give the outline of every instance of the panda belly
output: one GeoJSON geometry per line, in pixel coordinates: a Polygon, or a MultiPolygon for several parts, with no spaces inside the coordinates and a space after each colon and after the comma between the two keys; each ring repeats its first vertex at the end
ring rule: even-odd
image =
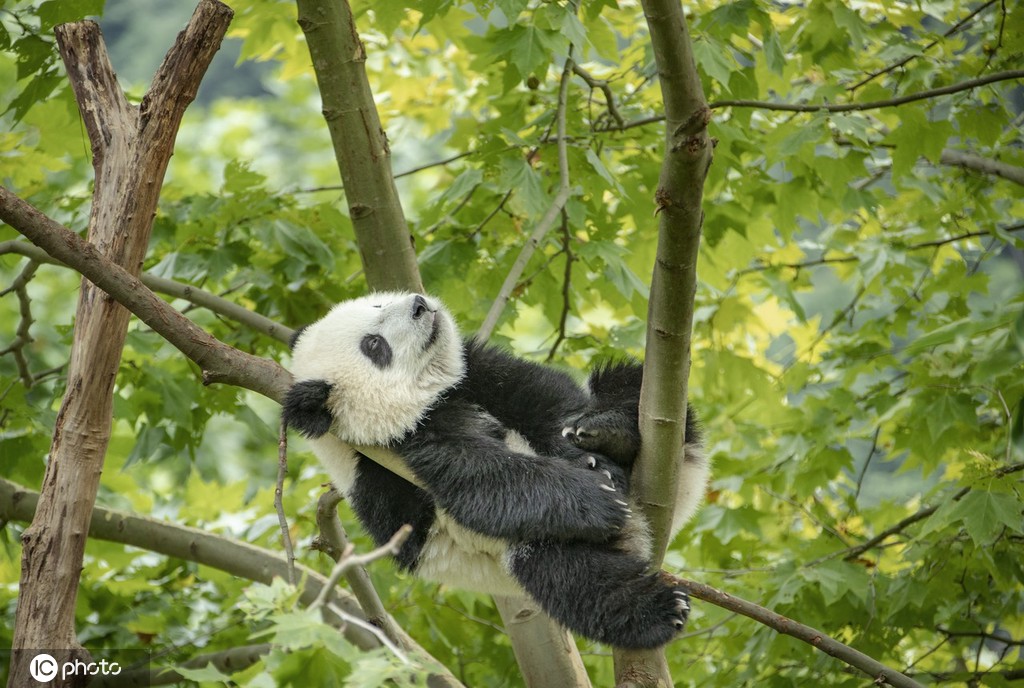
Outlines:
{"type": "Polygon", "coordinates": [[[415,574],[424,579],[472,591],[500,595],[521,596],[526,593],[512,577],[510,572],[508,544],[500,540],[476,533],[461,526],[450,518],[444,511],[439,509],[434,522],[420,552],[415,569],[415,574]]]}

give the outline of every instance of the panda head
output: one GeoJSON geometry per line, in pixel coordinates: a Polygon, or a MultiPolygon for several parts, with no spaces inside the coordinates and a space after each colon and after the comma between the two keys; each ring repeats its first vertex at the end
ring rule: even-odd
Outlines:
{"type": "Polygon", "coordinates": [[[397,292],[381,292],[337,304],[325,317],[297,332],[292,341],[292,372],[296,381],[286,397],[283,411],[286,422],[308,437],[318,437],[330,431],[345,441],[359,445],[385,445],[411,431],[445,391],[457,384],[465,373],[463,349],[454,320],[438,300],[417,294],[397,292]]]}

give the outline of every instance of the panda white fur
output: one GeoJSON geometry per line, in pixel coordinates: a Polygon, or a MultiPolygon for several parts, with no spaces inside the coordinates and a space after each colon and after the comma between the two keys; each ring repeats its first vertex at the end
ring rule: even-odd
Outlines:
{"type": "MultiPolygon", "coordinates": [[[[313,450],[372,537],[383,544],[406,522],[414,530],[396,557],[399,565],[427,579],[491,594],[531,595],[554,619],[585,637],[624,648],[654,647],[666,643],[684,626],[689,608],[686,594],[665,575],[647,571],[651,545],[643,517],[628,507],[628,477],[639,448],[638,405],[642,367],[630,362],[595,369],[586,392],[565,373],[517,358],[497,348],[460,340],[453,318],[438,300],[416,294],[387,292],[337,304],[323,319],[298,331],[292,341],[294,383],[282,407],[286,422],[311,440],[313,450]],[[426,490],[419,488],[351,449],[348,444],[388,446],[400,455],[426,490]]],[[[673,534],[694,514],[704,494],[709,471],[690,412],[673,534]]]]}

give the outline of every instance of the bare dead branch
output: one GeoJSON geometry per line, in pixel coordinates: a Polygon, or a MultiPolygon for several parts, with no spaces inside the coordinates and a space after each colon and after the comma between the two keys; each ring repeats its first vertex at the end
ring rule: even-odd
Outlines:
{"type": "Polygon", "coordinates": [[[327,584],[318,597],[309,607],[314,610],[319,609],[326,603],[329,591],[335,587],[342,576],[350,569],[354,567],[363,567],[388,555],[396,555],[400,548],[412,533],[412,527],[407,524],[397,530],[386,544],[362,555],[357,555],[352,552],[352,546],[349,544],[338,560],[328,579],[327,584]]]}
{"type": "MultiPolygon", "coordinates": [[[[98,25],[90,20],[57,26],[56,41],[92,144],[95,175],[89,230],[92,251],[135,280],[145,254],[162,183],[180,122],[225,34],[234,12],[218,0],[200,0],[191,20],[169,50],[139,108],[129,105],[113,72],[98,25]]],[[[20,586],[12,646],[16,650],[31,648],[69,648],[62,658],[87,656],[74,631],[74,612],[88,526],[96,496],[112,423],[113,389],[126,335],[129,313],[116,302],[99,294],[94,285],[83,279],[79,292],[66,390],[55,426],[38,509],[30,527],[23,533],[20,586]]],[[[11,667],[10,685],[26,685],[30,682],[28,662],[16,660],[11,667]]],[[[4,210],[12,208],[5,195],[4,210]]]]}

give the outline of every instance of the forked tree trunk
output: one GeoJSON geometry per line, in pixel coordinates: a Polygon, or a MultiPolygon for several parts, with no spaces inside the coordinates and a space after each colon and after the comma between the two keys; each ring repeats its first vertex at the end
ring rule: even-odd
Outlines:
{"type": "MultiPolygon", "coordinates": [[[[36,516],[24,533],[21,578],[13,644],[14,652],[8,685],[14,688],[35,684],[29,673],[29,661],[39,649],[50,651],[59,662],[86,654],[75,637],[74,614],[85,544],[111,429],[113,389],[126,334],[129,312],[84,278],[79,295],[66,392],[57,418],[36,516]]],[[[135,275],[139,273],[147,246],[159,193],[180,121],[222,39],[234,13],[216,0],[202,0],[189,24],[168,53],[140,107],[128,104],[112,69],[98,26],[89,20],[56,27],[57,40],[91,143],[96,174],[88,237],[100,252],[135,275]]],[[[54,685],[72,685],[58,678],[54,685]]]]}

